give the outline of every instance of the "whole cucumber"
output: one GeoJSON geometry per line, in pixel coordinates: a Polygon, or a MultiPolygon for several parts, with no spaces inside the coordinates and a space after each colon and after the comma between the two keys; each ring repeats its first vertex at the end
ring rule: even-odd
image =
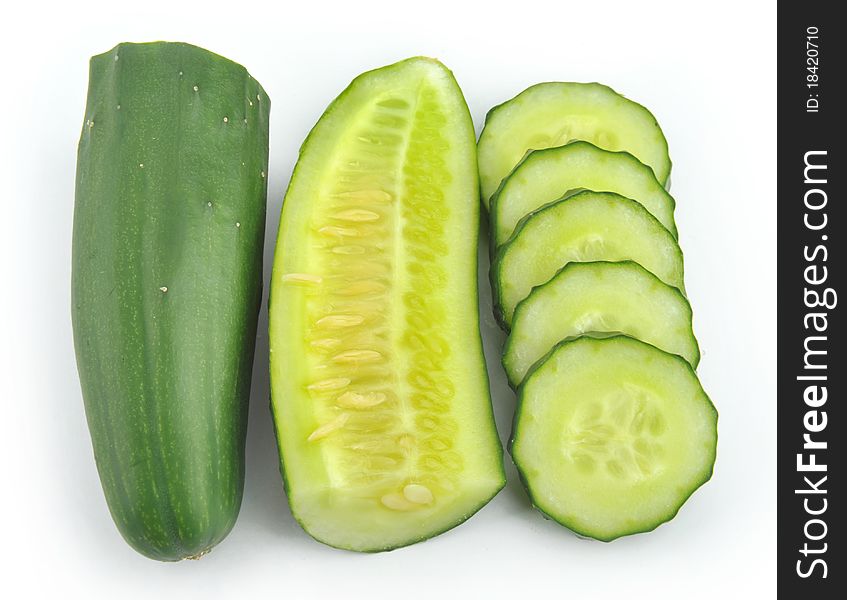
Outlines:
{"type": "Polygon", "coordinates": [[[72,314],[77,363],[96,462],[110,511],[124,539],[140,553],[157,560],[178,560],[202,555],[226,536],[235,523],[243,491],[246,421],[258,312],[261,300],[270,102],[262,87],[238,64],[200,48],[181,43],[122,44],[91,59],[87,107],[78,152],[72,259],[72,314]]]}

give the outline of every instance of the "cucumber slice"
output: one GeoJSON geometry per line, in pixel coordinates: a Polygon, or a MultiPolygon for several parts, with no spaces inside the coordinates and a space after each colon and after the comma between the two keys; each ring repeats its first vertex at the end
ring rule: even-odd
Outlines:
{"type": "Polygon", "coordinates": [[[561,343],[529,373],[519,389],[511,453],[534,505],[548,516],[581,535],[604,541],[651,530],[672,518],[691,494],[711,477],[716,454],[717,434],[717,413],[688,362],[626,335],[600,339],[585,336],[561,343]]]}
{"type": "Polygon", "coordinates": [[[420,541],[457,525],[482,507],[504,484],[502,451],[494,424],[478,322],[477,261],[479,211],[473,125],[461,91],[451,73],[436,60],[415,58],[361,75],[331,104],[304,144],[284,201],[271,290],[270,327],[272,403],[288,498],[294,516],[312,537],[333,546],[360,551],[382,551],[420,541]]]}
{"type": "Polygon", "coordinates": [[[564,145],[572,140],[585,140],[605,149],[627,151],[652,168],[661,185],[667,185],[671,167],[667,142],[655,118],[645,107],[625,98],[607,86],[596,83],[574,83],[548,82],[531,86],[510,100],[489,110],[479,141],[478,150],[482,199],[486,206],[502,181],[529,149],[538,149],[564,145]]]}
{"type": "Polygon", "coordinates": [[[497,250],[491,269],[497,317],[506,328],[510,327],[514,310],[518,303],[528,296],[533,287],[549,280],[561,268],[570,262],[634,260],[667,284],[683,290],[683,256],[678,244],[671,234],[639,203],[614,193],[584,191],[539,209],[521,221],[511,239],[497,250]]]}
{"type": "Polygon", "coordinates": [[[490,215],[493,246],[495,248],[508,240],[521,218],[544,205],[559,199],[568,191],[582,189],[613,192],[637,201],[647,208],[676,238],[677,232],[674,217],[675,201],[655,177],[652,170],[627,152],[610,152],[587,142],[577,141],[562,146],[530,151],[503,182],[491,201],[490,215]]]}
{"type": "Polygon", "coordinates": [[[570,262],[549,281],[534,288],[527,298],[518,304],[514,316],[512,329],[504,347],[503,364],[511,384],[516,388],[532,365],[545,355],[559,341],[588,332],[624,333],[684,358],[695,368],[699,360],[699,348],[692,329],[692,311],[687,300],[678,289],[664,284],[654,275],[635,262],[570,262]]]}

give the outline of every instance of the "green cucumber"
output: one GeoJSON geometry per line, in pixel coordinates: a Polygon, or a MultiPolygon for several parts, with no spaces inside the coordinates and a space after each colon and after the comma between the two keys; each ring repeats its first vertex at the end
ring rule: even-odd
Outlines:
{"type": "Polygon", "coordinates": [[[605,192],[584,191],[548,205],[523,218],[509,241],[498,249],[491,267],[492,284],[495,296],[495,313],[503,326],[510,327],[514,310],[518,303],[528,296],[533,287],[549,281],[560,268],[571,262],[634,260],[667,284],[683,290],[683,255],[674,237],[639,203],[616,194],[605,192]]]}
{"type": "Polygon", "coordinates": [[[667,352],[680,355],[696,368],[699,358],[699,348],[692,329],[692,312],[687,300],[678,289],[664,284],[654,275],[633,261],[607,262],[570,262],[547,282],[535,288],[516,308],[511,331],[504,348],[503,364],[513,388],[519,384],[531,366],[561,340],[590,332],[605,333],[623,333],[651,344],[667,352]]]}
{"type": "Polygon", "coordinates": [[[270,330],[272,404],[286,490],[293,515],[309,534],[330,546],[359,551],[381,551],[415,543],[456,526],[482,507],[504,484],[502,451],[494,423],[478,322],[477,257],[479,211],[474,130],[467,106],[452,73],[434,59],[414,58],[360,75],[329,107],[305,141],[284,201],[271,285],[270,330]]]}
{"type": "Polygon", "coordinates": [[[573,140],[583,140],[605,149],[615,151],[627,151],[652,168],[659,182],[667,186],[671,168],[667,142],[655,118],[646,108],[624,97],[608,87],[597,83],[574,83],[548,82],[531,86],[510,100],[489,110],[479,141],[479,162],[482,199],[486,206],[502,181],[511,171],[529,149],[540,149],[563,145],[573,140]]]}
{"type": "Polygon", "coordinates": [[[142,554],[162,561],[200,556],[225,537],[236,520],[242,498],[247,409],[262,278],[262,257],[265,219],[269,100],[262,88],[241,65],[186,43],[159,43],[122,45],[91,59],[88,97],[78,156],[72,259],[72,314],[77,363],[96,462],[111,514],[125,540],[142,554]]]}
{"type": "Polygon", "coordinates": [[[510,452],[534,505],[548,516],[582,536],[608,541],[622,536],[648,531],[673,518],[690,495],[711,477],[716,455],[717,433],[717,413],[688,362],[640,341],[622,335],[601,339],[585,336],[561,343],[531,370],[520,387],[510,452]]]}
{"type": "Polygon", "coordinates": [[[559,199],[568,191],[582,189],[613,192],[637,201],[644,206],[677,238],[674,216],[675,201],[656,178],[652,170],[628,152],[612,152],[599,148],[588,142],[576,141],[562,146],[530,151],[501,184],[491,201],[490,213],[492,247],[495,248],[508,240],[521,218],[544,205],[559,199]]]}

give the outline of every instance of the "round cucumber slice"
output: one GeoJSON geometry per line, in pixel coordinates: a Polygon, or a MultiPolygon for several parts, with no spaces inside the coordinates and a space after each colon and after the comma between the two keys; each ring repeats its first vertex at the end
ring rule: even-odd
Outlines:
{"type": "Polygon", "coordinates": [[[647,208],[676,238],[677,232],[674,217],[675,201],[654,175],[652,169],[627,152],[610,152],[585,141],[575,141],[562,146],[530,151],[503,182],[491,201],[491,239],[495,248],[508,240],[520,219],[535,210],[562,197],[568,191],[582,189],[613,192],[637,201],[647,208]]]}
{"type": "Polygon", "coordinates": [[[634,260],[654,274],[663,282],[684,291],[683,280],[683,257],[681,249],[669,231],[639,203],[614,193],[584,191],[539,209],[521,221],[511,239],[498,249],[491,267],[496,313],[503,326],[510,327],[514,310],[518,303],[528,296],[533,287],[550,280],[560,268],[571,262],[634,260]]]}
{"type": "Polygon", "coordinates": [[[569,263],[549,281],[535,288],[516,308],[512,329],[504,347],[503,364],[511,384],[516,387],[533,364],[545,355],[558,341],[592,332],[623,333],[651,344],[667,352],[680,355],[696,368],[699,358],[699,348],[692,329],[692,311],[687,300],[678,289],[665,284],[634,261],[618,262],[601,262],[569,263]]]}
{"type": "Polygon", "coordinates": [[[531,370],[518,392],[518,403],[512,442],[512,456],[536,508],[578,534],[604,541],[651,530],[673,518],[690,495],[711,477],[716,454],[717,434],[717,413],[690,365],[681,358],[624,335],[601,339],[585,336],[559,344],[531,370]]]}
{"type": "Polygon", "coordinates": [[[607,86],[596,83],[576,83],[548,82],[531,86],[510,100],[490,110],[478,143],[478,153],[482,199],[486,206],[502,181],[529,149],[538,149],[564,145],[572,140],[585,140],[605,149],[627,151],[652,168],[660,184],[667,185],[671,169],[667,142],[654,116],[644,107],[622,96],[607,86]]]}

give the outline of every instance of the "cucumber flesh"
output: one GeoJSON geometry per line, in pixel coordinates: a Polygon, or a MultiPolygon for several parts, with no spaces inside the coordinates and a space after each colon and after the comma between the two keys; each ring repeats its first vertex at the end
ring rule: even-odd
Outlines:
{"type": "Polygon", "coordinates": [[[483,506],[504,484],[502,451],[494,423],[478,323],[477,256],[479,214],[473,125],[461,91],[451,73],[435,59],[414,58],[359,76],[329,107],[304,144],[284,202],[271,287],[270,324],[272,403],[286,488],[293,515],[313,537],[332,546],[361,551],[382,551],[420,541],[457,525],[483,506]]]}
{"type": "Polygon", "coordinates": [[[699,360],[699,348],[692,329],[692,312],[687,300],[678,289],[667,285],[634,261],[604,262],[569,263],[549,281],[537,287],[516,308],[511,332],[504,349],[503,364],[511,384],[516,387],[533,364],[545,356],[558,341],[588,333],[623,333],[651,344],[664,351],[682,356],[695,368],[699,360]]]}
{"type": "Polygon", "coordinates": [[[717,413],[688,362],[626,335],[600,339],[585,336],[559,344],[529,373],[518,391],[518,402],[511,448],[512,456],[535,506],[553,519],[581,535],[605,541],[650,530],[673,518],[686,499],[711,477],[716,454],[717,434],[717,413]]]}
{"type": "Polygon", "coordinates": [[[479,162],[482,199],[486,206],[500,184],[529,149],[538,149],[564,145],[573,140],[583,140],[605,149],[615,151],[627,151],[652,168],[660,184],[667,186],[671,168],[667,142],[655,118],[645,107],[625,98],[607,86],[595,83],[574,83],[548,82],[532,86],[508,101],[489,111],[479,142],[479,162]]]}
{"type": "Polygon", "coordinates": [[[652,170],[628,152],[610,152],[587,142],[577,141],[556,147],[530,151],[502,183],[492,200],[490,209],[492,246],[495,248],[508,240],[521,218],[545,205],[562,197],[568,191],[582,189],[613,192],[637,201],[647,208],[676,238],[677,232],[674,217],[675,201],[656,178],[652,170]]]}
{"type": "Polygon", "coordinates": [[[510,240],[498,250],[491,268],[497,315],[503,325],[510,327],[514,310],[518,303],[529,295],[533,287],[549,281],[558,270],[570,262],[634,260],[664,282],[683,291],[683,254],[673,236],[639,203],[613,193],[584,191],[549,205],[529,215],[521,222],[510,240]]]}

